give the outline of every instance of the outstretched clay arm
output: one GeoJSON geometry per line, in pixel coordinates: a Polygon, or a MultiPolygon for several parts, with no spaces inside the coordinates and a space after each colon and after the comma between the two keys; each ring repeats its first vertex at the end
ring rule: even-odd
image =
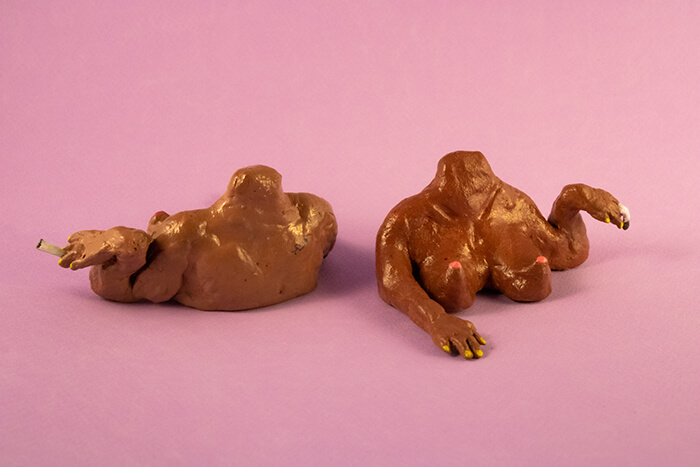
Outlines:
{"type": "Polygon", "coordinates": [[[553,269],[566,269],[578,266],[588,258],[589,244],[584,223],[579,211],[584,211],[590,214],[596,220],[614,225],[623,230],[629,229],[630,217],[629,210],[607,191],[594,188],[584,184],[572,184],[564,187],[554,203],[548,221],[556,230],[559,241],[556,250],[550,254],[550,261],[553,269]]]}
{"type": "Polygon", "coordinates": [[[416,280],[413,274],[413,269],[408,249],[407,236],[403,234],[395,216],[390,214],[378,234],[376,248],[376,270],[379,293],[383,300],[408,316],[413,322],[430,335],[434,343],[444,351],[451,354],[455,350],[466,359],[483,356],[483,351],[479,349],[485,342],[472,323],[447,313],[444,308],[430,297],[416,280]]]}
{"type": "Polygon", "coordinates": [[[149,235],[140,230],[120,226],[105,231],[95,230],[79,231],[70,236],[68,240],[69,244],[62,249],[66,252],[59,261],[59,266],[76,270],[91,266],[90,278],[91,286],[94,292],[106,299],[125,302],[137,301],[139,297],[134,296],[131,280],[131,276],[141,269],[146,264],[148,248],[153,240],[149,235]]]}

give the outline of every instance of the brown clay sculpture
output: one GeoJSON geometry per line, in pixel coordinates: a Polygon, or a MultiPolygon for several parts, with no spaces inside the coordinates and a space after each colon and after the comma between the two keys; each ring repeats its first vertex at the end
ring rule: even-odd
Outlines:
{"type": "Polygon", "coordinates": [[[182,212],[172,215],[160,211],[152,217],[146,231],[124,227],[115,227],[105,231],[93,230],[80,231],[70,236],[67,246],[62,249],[40,243],[39,247],[60,256],[59,266],[75,270],[90,267],[90,283],[94,292],[106,299],[123,302],[146,300],[157,302],[172,300],[202,310],[244,310],[279,303],[310,292],[316,287],[319,269],[323,259],[333,247],[337,232],[336,219],[328,202],[310,193],[283,193],[280,174],[272,168],[259,165],[240,169],[232,177],[225,193],[209,208],[182,212]]]}
{"type": "Polygon", "coordinates": [[[486,344],[473,324],[448,313],[471,307],[478,291],[484,288],[496,289],[515,301],[530,302],[545,299],[551,292],[550,271],[575,268],[588,258],[589,246],[586,230],[580,211],[588,212],[594,219],[625,229],[629,228],[630,212],[608,192],[582,184],[566,185],[555,201],[548,219],[544,218],[532,200],[524,193],[497,178],[481,152],[453,152],[440,160],[435,178],[423,191],[402,201],[390,211],[378,233],[376,244],[376,272],[380,297],[401,311],[431,336],[434,343],[446,352],[459,354],[468,359],[483,356],[480,346],[486,344]]]}

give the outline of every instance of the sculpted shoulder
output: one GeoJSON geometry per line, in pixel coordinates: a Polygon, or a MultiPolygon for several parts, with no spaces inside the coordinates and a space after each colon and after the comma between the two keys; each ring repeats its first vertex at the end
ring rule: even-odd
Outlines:
{"type": "Polygon", "coordinates": [[[419,219],[423,219],[427,213],[428,203],[423,193],[418,194],[404,199],[400,202],[389,212],[384,221],[380,230],[380,234],[383,232],[387,233],[392,232],[394,233],[403,232],[407,234],[413,226],[419,219]]]}
{"type": "MultiPolygon", "coordinates": [[[[289,230],[298,237],[300,235],[304,245],[309,243],[318,245],[322,248],[323,258],[327,255],[333,247],[335,243],[338,231],[337,221],[331,206],[327,201],[320,197],[309,193],[286,193],[290,201],[295,207],[298,214],[300,227],[300,232],[296,232],[292,225],[289,230]]],[[[297,245],[299,245],[299,239],[297,239],[297,245]]]]}

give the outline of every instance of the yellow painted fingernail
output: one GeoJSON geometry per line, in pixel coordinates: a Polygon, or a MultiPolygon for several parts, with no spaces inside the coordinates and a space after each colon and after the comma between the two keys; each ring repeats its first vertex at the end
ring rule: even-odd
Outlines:
{"type": "Polygon", "coordinates": [[[606,223],[610,223],[611,221],[609,217],[606,217],[605,221],[606,223]]]}
{"type": "Polygon", "coordinates": [[[624,223],[625,222],[621,221],[620,226],[621,229],[625,228],[624,227],[624,223]]]}
{"type": "Polygon", "coordinates": [[[478,350],[475,352],[478,357],[482,357],[483,355],[483,351],[479,350],[478,350]]]}
{"type": "Polygon", "coordinates": [[[486,345],[486,342],[484,338],[483,337],[479,337],[479,340],[482,345],[486,345]]]}
{"type": "Polygon", "coordinates": [[[471,351],[467,350],[466,352],[465,350],[465,357],[469,359],[474,357],[473,356],[473,355],[471,351]]]}
{"type": "Polygon", "coordinates": [[[442,348],[447,352],[451,351],[450,350],[450,349],[449,345],[444,345],[442,348]]]}

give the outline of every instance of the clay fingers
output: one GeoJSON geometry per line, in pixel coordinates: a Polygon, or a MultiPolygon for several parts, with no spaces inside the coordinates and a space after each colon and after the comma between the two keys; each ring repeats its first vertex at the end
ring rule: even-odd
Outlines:
{"type": "Polygon", "coordinates": [[[68,268],[75,270],[103,263],[115,255],[107,244],[103,244],[97,251],[87,251],[85,243],[81,241],[87,235],[93,234],[100,231],[83,231],[72,235],[69,239],[69,244],[62,249],[66,252],[59,261],[60,267],[68,268]]]}
{"type": "Polygon", "coordinates": [[[470,322],[465,321],[465,324],[470,328],[467,332],[454,333],[441,339],[440,345],[444,351],[451,354],[455,351],[465,359],[479,358],[484,354],[480,347],[486,344],[485,340],[478,334],[470,322]]]}
{"type": "Polygon", "coordinates": [[[73,261],[78,258],[83,254],[84,250],[84,246],[82,243],[72,242],[66,246],[62,249],[66,252],[59,260],[59,266],[66,268],[69,268],[73,261]]]}
{"type": "Polygon", "coordinates": [[[91,266],[102,264],[106,262],[115,256],[114,253],[107,248],[103,248],[96,253],[89,255],[83,254],[69,264],[70,269],[75,270],[91,266]]]}
{"type": "Polygon", "coordinates": [[[612,223],[619,228],[625,230],[629,228],[631,218],[629,209],[625,206],[618,203],[616,207],[608,212],[604,220],[607,223],[612,223]]]}

